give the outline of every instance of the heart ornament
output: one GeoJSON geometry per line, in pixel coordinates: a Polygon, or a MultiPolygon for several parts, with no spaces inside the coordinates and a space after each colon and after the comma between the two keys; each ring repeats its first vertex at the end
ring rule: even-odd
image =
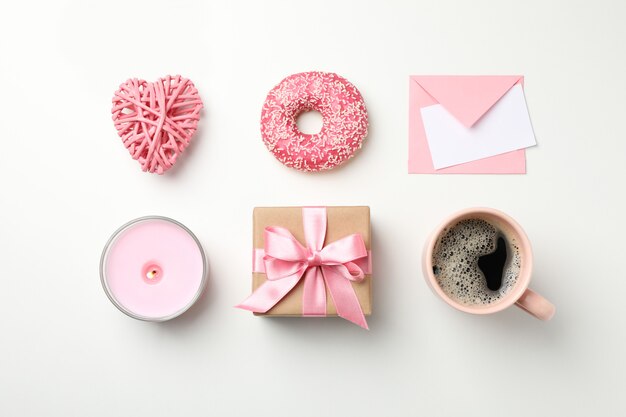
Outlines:
{"type": "Polygon", "coordinates": [[[196,130],[200,112],[203,107],[203,103],[193,83],[188,79],[178,75],[164,77],[155,82],[136,79],[130,79],[120,85],[113,98],[112,119],[119,135],[132,157],[140,163],[142,170],[152,173],[162,174],[172,167],[190,142],[196,130]]]}

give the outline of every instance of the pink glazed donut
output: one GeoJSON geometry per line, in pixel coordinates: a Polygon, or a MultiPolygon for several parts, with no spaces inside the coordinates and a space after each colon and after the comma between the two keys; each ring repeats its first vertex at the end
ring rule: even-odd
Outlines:
{"type": "Polygon", "coordinates": [[[272,154],[285,165],[301,171],[318,171],[331,169],[341,164],[353,156],[354,152],[360,148],[368,130],[368,115],[363,99],[356,87],[345,79],[334,73],[318,72],[306,72],[288,76],[270,91],[263,106],[261,118],[261,132],[264,143],[272,154]],[[296,121],[298,114],[313,110],[322,114],[323,126],[318,134],[304,134],[297,128],[296,121]]]}

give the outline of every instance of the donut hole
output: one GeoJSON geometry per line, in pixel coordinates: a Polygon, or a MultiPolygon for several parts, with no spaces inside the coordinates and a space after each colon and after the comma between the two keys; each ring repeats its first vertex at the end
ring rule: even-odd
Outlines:
{"type": "Polygon", "coordinates": [[[313,110],[305,110],[299,114],[296,118],[296,124],[299,131],[305,134],[314,135],[320,133],[323,126],[323,118],[320,112],[313,110]]]}

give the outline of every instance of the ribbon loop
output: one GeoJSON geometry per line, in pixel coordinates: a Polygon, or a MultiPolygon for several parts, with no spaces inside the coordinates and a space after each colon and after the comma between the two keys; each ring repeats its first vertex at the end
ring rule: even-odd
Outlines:
{"type": "Polygon", "coordinates": [[[352,262],[349,262],[342,265],[336,265],[337,272],[345,278],[350,281],[357,282],[361,282],[365,277],[363,270],[356,264],[352,262]]]}
{"type": "Polygon", "coordinates": [[[292,262],[266,256],[264,258],[265,270],[268,280],[276,280],[288,277],[299,272],[300,272],[300,276],[304,272],[307,266],[305,262],[292,262]]]}
{"type": "Polygon", "coordinates": [[[270,257],[280,259],[286,261],[299,262],[306,258],[308,252],[287,229],[280,227],[267,227],[264,232],[265,246],[265,254],[270,257]]]}
{"type": "Polygon", "coordinates": [[[361,235],[357,234],[353,234],[326,245],[320,252],[324,264],[342,264],[353,261],[357,259],[367,257],[368,253],[361,235]]]}

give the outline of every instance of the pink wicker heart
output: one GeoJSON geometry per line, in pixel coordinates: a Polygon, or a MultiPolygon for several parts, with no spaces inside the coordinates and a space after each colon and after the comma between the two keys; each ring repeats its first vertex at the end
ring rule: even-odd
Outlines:
{"type": "Polygon", "coordinates": [[[189,144],[196,130],[200,111],[203,105],[196,88],[190,80],[177,75],[164,77],[153,83],[135,79],[129,79],[116,91],[113,98],[112,119],[119,135],[132,157],[140,163],[143,171],[162,174],[173,166],[179,156],[189,144]]]}

